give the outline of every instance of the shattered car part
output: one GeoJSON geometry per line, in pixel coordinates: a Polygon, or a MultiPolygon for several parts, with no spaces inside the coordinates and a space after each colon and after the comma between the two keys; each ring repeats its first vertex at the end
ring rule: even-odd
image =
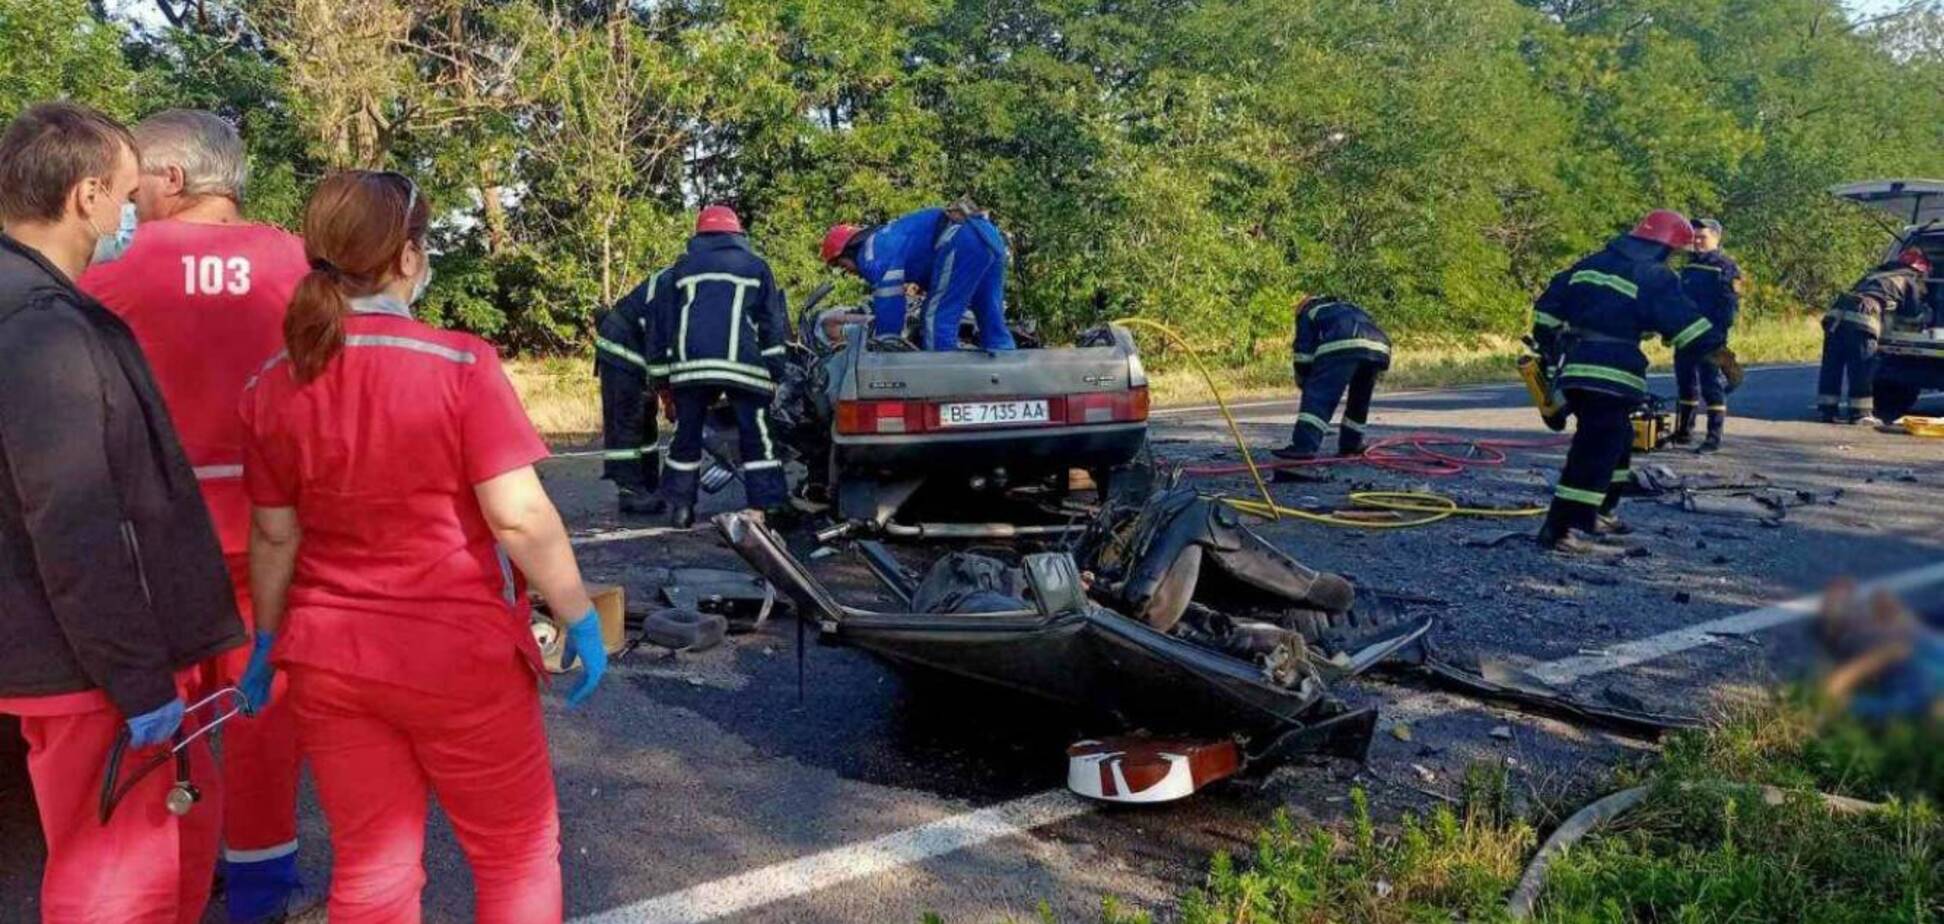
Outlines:
{"type": "Polygon", "coordinates": [[[946,559],[928,575],[933,589],[912,595],[913,612],[882,613],[846,606],[829,593],[765,526],[745,513],[730,513],[714,519],[728,541],[756,569],[816,618],[825,636],[860,647],[893,662],[969,678],[1078,706],[1159,733],[1239,735],[1244,739],[1279,736],[1343,712],[1318,681],[1285,688],[1266,677],[1261,666],[1166,633],[1091,602],[1072,558],[1061,552],[1025,556],[1017,577],[997,574],[989,565],[946,559]],[[972,588],[951,588],[950,574],[977,573],[972,588]],[[924,603],[957,611],[923,612],[924,603]]]}
{"type": "Polygon", "coordinates": [[[707,568],[652,568],[646,572],[646,581],[656,586],[655,593],[667,607],[719,615],[726,621],[727,630],[734,634],[755,631],[767,622],[779,600],[775,588],[761,578],[743,571],[707,568]]]}
{"type": "Polygon", "coordinates": [[[1080,558],[1098,578],[1094,591],[1111,605],[1164,632],[1179,624],[1193,602],[1217,605],[1221,609],[1253,614],[1298,632],[1311,642],[1325,642],[1362,620],[1355,586],[1343,577],[1307,567],[1250,529],[1236,510],[1188,487],[1172,487],[1143,498],[1133,507],[1125,496],[1113,496],[1081,546],[1080,558]]]}
{"type": "Polygon", "coordinates": [[[1384,662],[1382,673],[1406,676],[1470,698],[1499,703],[1521,710],[1651,740],[1668,731],[1702,727],[1700,718],[1655,713],[1642,710],[1594,705],[1573,699],[1535,677],[1499,664],[1482,663],[1480,672],[1469,671],[1440,656],[1427,636],[1417,639],[1415,645],[1401,657],[1384,662]]]}
{"type": "Polygon", "coordinates": [[[1232,740],[1201,741],[1124,736],[1078,742],[1069,748],[1068,788],[1078,795],[1101,801],[1135,804],[1151,804],[1182,799],[1210,784],[1233,776],[1242,769],[1242,752],[1232,740]]]}

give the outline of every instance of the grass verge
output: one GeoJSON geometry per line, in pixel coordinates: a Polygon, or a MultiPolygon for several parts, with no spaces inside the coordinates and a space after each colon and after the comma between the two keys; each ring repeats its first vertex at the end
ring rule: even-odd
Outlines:
{"type": "MultiPolygon", "coordinates": [[[[1568,851],[1553,867],[1534,920],[1566,922],[1944,921],[1944,732],[1937,725],[1869,728],[1845,719],[1825,721],[1823,707],[1805,696],[1789,695],[1736,713],[1708,731],[1676,735],[1655,766],[1621,772],[1618,784],[1650,786],[1647,802],[1568,851]],[[1816,792],[1847,795],[1884,804],[1878,811],[1846,816],[1826,810],[1816,792]],[[1758,785],[1781,787],[1789,794],[1777,804],[1764,798],[1758,785]]],[[[1215,856],[1204,886],[1184,896],[1172,917],[1189,924],[1349,922],[1363,924],[1440,920],[1505,921],[1503,903],[1535,847],[1534,824],[1507,811],[1507,784],[1501,770],[1473,768],[1461,805],[1402,820],[1395,833],[1378,834],[1361,793],[1353,793],[1352,815],[1338,828],[1299,829],[1279,813],[1246,859],[1215,856]]],[[[1101,917],[1110,924],[1146,922],[1146,914],[1124,912],[1110,904],[1101,917]]]]}
{"type": "MultiPolygon", "coordinates": [[[[599,390],[590,359],[583,356],[510,359],[505,366],[535,426],[550,440],[578,440],[600,432],[599,390]]],[[[1460,343],[1448,339],[1402,338],[1384,384],[1385,389],[1432,388],[1516,380],[1513,363],[1523,348],[1516,339],[1487,337],[1460,343]]],[[[1755,319],[1736,327],[1734,345],[1744,363],[1800,362],[1814,359],[1819,353],[1822,333],[1814,317],[1796,316],[1755,319]]],[[[1210,373],[1228,401],[1291,397],[1294,392],[1287,348],[1279,344],[1267,347],[1247,363],[1211,367],[1210,373]]],[[[1158,406],[1212,402],[1213,391],[1192,365],[1184,361],[1151,373],[1152,395],[1158,406]]],[[[1665,349],[1655,345],[1648,351],[1657,369],[1671,366],[1671,357],[1665,349]]]]}

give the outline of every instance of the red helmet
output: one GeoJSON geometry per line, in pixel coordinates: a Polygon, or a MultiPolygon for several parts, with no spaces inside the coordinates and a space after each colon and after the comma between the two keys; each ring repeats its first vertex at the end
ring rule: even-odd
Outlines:
{"type": "Polygon", "coordinates": [[[1655,242],[1674,249],[1686,249],[1692,245],[1694,238],[1693,226],[1682,214],[1670,210],[1658,209],[1647,214],[1629,234],[1635,238],[1655,242]]]}
{"type": "Polygon", "coordinates": [[[820,250],[821,261],[827,264],[832,264],[841,256],[844,250],[861,229],[857,226],[849,224],[837,224],[830,227],[823,239],[820,250]]]}
{"type": "Polygon", "coordinates": [[[1932,269],[1932,263],[1926,254],[1920,249],[1916,247],[1908,247],[1901,252],[1898,257],[1898,262],[1917,270],[1923,275],[1928,276],[1932,269]]]}
{"type": "Polygon", "coordinates": [[[742,233],[743,229],[737,213],[727,206],[719,205],[710,205],[700,211],[696,225],[696,233],[742,233]]]}

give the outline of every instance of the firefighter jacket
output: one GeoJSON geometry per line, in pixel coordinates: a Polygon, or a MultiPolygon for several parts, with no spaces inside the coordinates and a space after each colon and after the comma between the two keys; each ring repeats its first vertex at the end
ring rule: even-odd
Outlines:
{"type": "Polygon", "coordinates": [[[709,233],[692,237],[686,254],[654,278],[648,300],[649,374],[675,388],[708,385],[736,388],[766,394],[773,392],[783,367],[788,329],[786,300],[765,260],[750,250],[746,238],[739,234],[709,233]]]}
{"type": "Polygon", "coordinates": [[[647,377],[649,369],[649,296],[661,274],[657,273],[620,298],[598,319],[595,338],[597,370],[605,367],[647,377]]]}
{"type": "Polygon", "coordinates": [[[1564,358],[1558,385],[1563,389],[1597,391],[1635,400],[1645,398],[1648,360],[1639,343],[1655,333],[1667,339],[1679,355],[1704,356],[1724,347],[1727,337],[1686,297],[1675,274],[1664,263],[1668,250],[1662,245],[1622,235],[1602,250],[1585,258],[1554,277],[1536,304],[1533,335],[1546,359],[1564,358]]]}
{"type": "Polygon", "coordinates": [[[1925,310],[1926,281],[1918,270],[1898,262],[1891,262],[1878,267],[1858,281],[1849,291],[1838,297],[1824,316],[1825,330],[1834,330],[1837,325],[1847,324],[1860,328],[1873,338],[1880,337],[1884,318],[1887,314],[1900,314],[1909,317],[1920,317],[1925,310]]]}
{"type": "Polygon", "coordinates": [[[1293,352],[1296,378],[1301,382],[1317,362],[1330,358],[1352,359],[1376,364],[1383,369],[1389,369],[1392,345],[1384,332],[1363,308],[1344,300],[1327,296],[1309,300],[1297,316],[1293,352]]]}
{"type": "Polygon", "coordinates": [[[1738,314],[1743,278],[1737,262],[1718,249],[1710,252],[1692,254],[1679,273],[1682,290],[1711,324],[1725,335],[1732,328],[1738,314]]]}

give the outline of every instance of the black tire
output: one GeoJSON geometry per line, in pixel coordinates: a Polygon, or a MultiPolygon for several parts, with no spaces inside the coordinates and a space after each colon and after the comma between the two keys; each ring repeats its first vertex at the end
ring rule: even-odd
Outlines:
{"type": "Polygon", "coordinates": [[[1880,377],[1873,384],[1874,407],[1876,415],[1885,422],[1894,422],[1914,408],[1920,396],[1921,390],[1916,386],[1880,377]]]}
{"type": "Polygon", "coordinates": [[[639,635],[640,640],[645,643],[682,651],[702,651],[714,647],[722,642],[728,628],[726,619],[720,615],[699,612],[694,610],[669,608],[652,611],[643,619],[639,635]]]}

